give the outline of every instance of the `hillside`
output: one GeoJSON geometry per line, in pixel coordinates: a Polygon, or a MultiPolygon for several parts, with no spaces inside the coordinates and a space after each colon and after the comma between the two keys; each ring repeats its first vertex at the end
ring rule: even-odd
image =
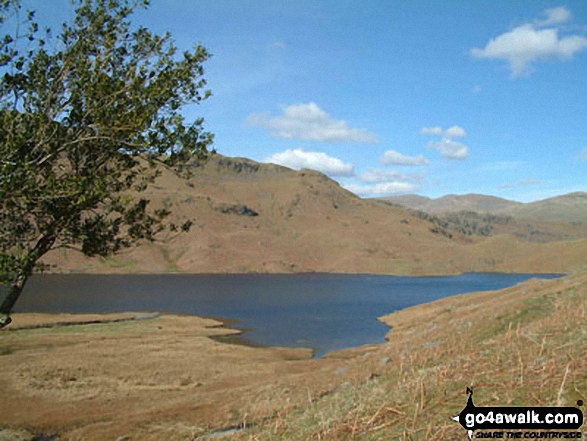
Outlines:
{"type": "Polygon", "coordinates": [[[502,213],[517,217],[526,219],[557,220],[577,222],[587,222],[587,192],[576,192],[568,194],[530,203],[507,207],[506,209],[501,210],[502,213]]]}
{"type": "MultiPolygon", "coordinates": [[[[437,231],[449,236],[455,232],[468,236],[476,236],[485,237],[503,235],[507,235],[526,241],[543,243],[557,241],[579,239],[587,236],[587,222],[571,222],[558,220],[546,221],[529,218],[514,217],[510,215],[467,211],[431,213],[420,210],[411,209],[409,214],[433,223],[437,231]]],[[[386,203],[391,204],[390,202],[382,201],[386,203]]]]}
{"type": "Polygon", "coordinates": [[[415,195],[392,196],[381,198],[383,200],[414,209],[420,210],[431,213],[467,211],[490,213],[502,212],[516,206],[521,205],[521,203],[497,197],[477,194],[468,194],[466,195],[447,195],[439,198],[433,199],[415,195]]]}
{"type": "MultiPolygon", "coordinates": [[[[349,366],[363,365],[363,377],[323,395],[298,409],[288,412],[278,411],[257,425],[253,424],[233,438],[240,440],[292,439],[444,440],[467,440],[466,433],[460,425],[449,418],[461,412],[466,403],[465,386],[474,387],[476,406],[576,406],[580,399],[584,404],[587,379],[585,375],[586,337],[587,278],[584,273],[552,281],[532,280],[504,290],[460,295],[402,310],[380,319],[394,328],[388,333],[388,343],[375,350],[368,348],[348,353],[363,356],[350,359],[349,366]],[[381,372],[373,373],[373,363],[390,360],[381,372]]],[[[524,439],[544,439],[525,430],[524,439]]],[[[587,429],[583,426],[576,434],[584,438],[587,429]]]]}
{"type": "Polygon", "coordinates": [[[491,237],[470,237],[455,230],[446,230],[427,219],[420,219],[405,209],[375,200],[360,199],[321,173],[308,170],[297,171],[271,164],[261,164],[244,158],[229,158],[214,154],[207,163],[193,166],[193,178],[187,183],[166,170],[146,195],[154,205],[170,207],[177,222],[189,219],[194,223],[189,233],[168,235],[153,243],[146,243],[106,260],[88,259],[70,250],[62,250],[52,253],[47,262],[57,265],[56,271],[97,272],[180,272],[203,273],[286,272],[342,272],[398,274],[444,274],[468,271],[529,271],[560,272],[583,266],[587,240],[576,235],[567,240],[541,244],[511,235],[498,235],[491,237]]]}
{"type": "Polygon", "coordinates": [[[576,192],[529,203],[522,203],[492,196],[472,194],[466,195],[449,195],[434,199],[416,195],[406,195],[385,197],[379,199],[395,204],[429,213],[439,213],[465,211],[496,214],[510,216],[519,219],[529,219],[533,221],[546,221],[587,222],[587,192],[576,192]]]}

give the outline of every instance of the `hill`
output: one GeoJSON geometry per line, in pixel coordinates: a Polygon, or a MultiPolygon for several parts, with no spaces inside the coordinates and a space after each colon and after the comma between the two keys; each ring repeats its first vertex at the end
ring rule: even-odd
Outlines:
{"type": "Polygon", "coordinates": [[[156,243],[146,243],[106,260],[88,259],[70,250],[58,250],[49,257],[48,262],[57,265],[58,271],[131,273],[138,272],[238,273],[253,272],[341,272],[397,274],[445,274],[469,271],[533,272],[561,272],[584,265],[582,255],[587,248],[587,241],[582,235],[573,235],[545,244],[506,234],[500,234],[488,238],[467,235],[455,228],[443,228],[429,219],[418,217],[406,209],[380,201],[361,199],[321,173],[309,170],[296,171],[272,164],[262,164],[243,158],[229,158],[215,154],[205,163],[192,165],[193,178],[187,182],[164,170],[160,178],[147,194],[154,204],[170,208],[178,222],[189,218],[194,224],[188,233],[163,236],[156,243]]]}
{"type": "Polygon", "coordinates": [[[522,203],[492,196],[474,194],[462,195],[448,195],[436,199],[432,199],[416,195],[391,196],[379,199],[401,206],[430,213],[439,213],[465,211],[506,215],[521,219],[530,219],[534,221],[550,221],[587,222],[587,192],[576,192],[529,203],[522,203]]]}
{"type": "MultiPolygon", "coordinates": [[[[296,440],[319,439],[380,439],[443,440],[467,439],[464,429],[449,418],[460,413],[466,403],[465,385],[474,387],[476,406],[576,406],[580,399],[584,403],[587,384],[584,368],[587,345],[584,311],[587,306],[587,279],[584,273],[553,281],[532,280],[504,290],[456,296],[402,310],[380,319],[393,327],[388,336],[388,343],[377,352],[363,349],[366,354],[355,351],[355,355],[363,355],[349,361],[363,366],[363,376],[290,412],[278,412],[256,425],[235,435],[234,439],[289,439],[296,440]],[[369,369],[377,360],[389,362],[381,372],[373,373],[369,369]]],[[[576,431],[579,438],[587,433],[584,427],[576,431]]]]}
{"type": "Polygon", "coordinates": [[[568,194],[530,203],[507,207],[500,211],[518,218],[548,220],[557,220],[577,222],[587,222],[587,192],[577,192],[568,194]]]}
{"type": "Polygon", "coordinates": [[[497,197],[477,194],[468,194],[466,195],[447,195],[439,198],[433,199],[415,195],[392,196],[381,198],[383,200],[414,209],[420,210],[431,213],[465,211],[469,211],[485,213],[492,213],[501,212],[516,206],[521,205],[521,203],[497,197]]]}

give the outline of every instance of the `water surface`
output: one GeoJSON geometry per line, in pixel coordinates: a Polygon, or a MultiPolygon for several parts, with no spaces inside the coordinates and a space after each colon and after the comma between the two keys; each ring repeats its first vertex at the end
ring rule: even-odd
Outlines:
{"type": "Polygon", "coordinates": [[[461,293],[506,288],[533,277],[552,278],[557,275],[505,274],[470,273],[456,276],[442,277],[413,277],[327,274],[261,275],[43,275],[30,278],[14,312],[42,312],[99,313],[137,311],[151,311],[208,316],[235,320],[233,327],[246,330],[244,337],[255,344],[277,346],[312,347],[318,357],[330,351],[372,343],[382,343],[389,328],[375,319],[380,316],[414,305],[461,293]]]}

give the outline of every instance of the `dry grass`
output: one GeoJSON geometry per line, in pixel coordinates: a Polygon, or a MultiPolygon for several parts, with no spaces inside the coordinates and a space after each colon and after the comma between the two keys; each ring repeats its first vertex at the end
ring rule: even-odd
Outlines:
{"type": "Polygon", "coordinates": [[[566,272],[584,265],[587,252],[586,228],[563,223],[540,224],[540,231],[555,238],[575,239],[541,244],[513,236],[528,228],[524,222],[518,228],[510,225],[496,236],[486,238],[465,236],[453,231],[450,239],[439,233],[431,231],[436,225],[410,215],[408,210],[369,199],[360,199],[320,173],[307,170],[296,171],[269,164],[259,164],[248,160],[214,156],[206,166],[195,169],[192,186],[165,171],[156,186],[145,194],[155,206],[170,206],[177,225],[190,218],[194,223],[188,234],[162,237],[159,244],[146,244],[126,251],[109,260],[89,259],[67,249],[53,253],[46,261],[57,264],[62,271],[113,273],[165,272],[212,273],[245,273],[334,272],[423,275],[448,274],[471,271],[508,272],[566,272]],[[219,209],[230,206],[247,207],[257,212],[259,216],[249,216],[219,209]]]}
{"type": "Polygon", "coordinates": [[[322,360],[310,360],[308,352],[275,348],[251,348],[214,342],[208,336],[230,332],[213,321],[191,317],[164,316],[149,320],[0,332],[0,425],[39,434],[59,434],[62,439],[116,439],[122,435],[135,439],[188,440],[233,428],[224,434],[235,439],[268,440],[294,439],[338,440],[357,439],[422,440],[465,439],[465,430],[448,418],[461,411],[466,402],[465,387],[474,386],[476,405],[574,405],[579,398],[587,403],[587,274],[583,273],[557,280],[532,280],[502,291],[461,295],[400,311],[381,319],[392,326],[388,343],[337,352],[322,360]]]}
{"type": "Polygon", "coordinates": [[[102,316],[103,323],[80,324],[54,327],[57,322],[95,321],[95,316],[82,317],[16,314],[13,323],[30,325],[46,323],[47,327],[0,332],[0,427],[8,426],[13,430],[27,430],[32,434],[59,434],[61,439],[104,440],[127,436],[139,439],[184,440],[219,429],[261,420],[303,404],[309,396],[314,399],[330,392],[344,382],[360,382],[372,373],[365,366],[355,365],[347,359],[313,360],[309,349],[255,348],[216,342],[210,336],[229,335],[237,331],[224,328],[217,321],[195,317],[163,316],[150,319],[110,322],[120,316],[102,316]]]}
{"type": "Polygon", "coordinates": [[[448,417],[458,414],[466,402],[465,387],[474,386],[477,406],[508,405],[531,406],[574,405],[580,399],[587,403],[587,276],[583,275],[555,281],[535,281],[495,293],[479,293],[454,297],[401,311],[384,319],[396,327],[390,332],[387,350],[393,362],[383,374],[356,387],[340,390],[289,414],[268,422],[257,428],[240,434],[240,439],[319,439],[340,440],[355,439],[422,440],[465,439],[465,431],[448,417]]]}

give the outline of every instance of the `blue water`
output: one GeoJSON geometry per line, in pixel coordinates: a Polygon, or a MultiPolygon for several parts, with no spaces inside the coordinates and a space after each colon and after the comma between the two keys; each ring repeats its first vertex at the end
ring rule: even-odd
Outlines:
{"type": "Polygon", "coordinates": [[[207,316],[235,320],[231,326],[247,331],[243,335],[248,341],[261,345],[306,347],[314,349],[314,355],[319,357],[330,351],[373,343],[381,343],[389,329],[376,318],[403,308],[457,294],[478,291],[499,289],[514,285],[532,277],[553,278],[558,275],[504,274],[471,273],[457,276],[441,277],[413,277],[325,274],[265,275],[45,275],[32,277],[15,308],[15,312],[51,312],[96,313],[134,311],[154,311],[207,316]]]}

